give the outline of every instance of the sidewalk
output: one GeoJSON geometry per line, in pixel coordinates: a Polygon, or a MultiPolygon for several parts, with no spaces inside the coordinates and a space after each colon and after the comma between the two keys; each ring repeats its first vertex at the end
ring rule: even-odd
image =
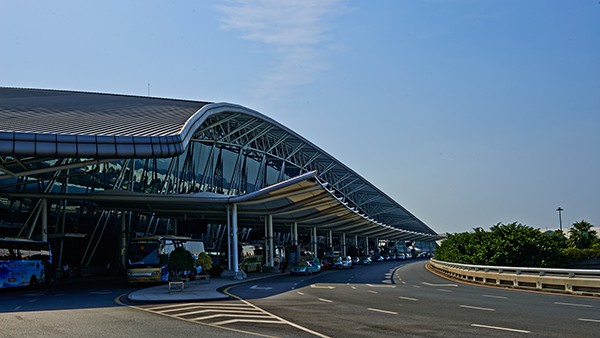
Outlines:
{"type": "Polygon", "coordinates": [[[179,288],[172,288],[169,292],[168,284],[163,284],[142,289],[131,292],[127,297],[130,301],[141,302],[195,301],[212,300],[218,300],[229,299],[230,297],[224,293],[219,291],[225,289],[226,286],[244,283],[262,279],[281,274],[280,272],[266,272],[262,273],[252,273],[247,279],[241,280],[236,280],[227,278],[215,277],[211,277],[209,281],[201,280],[190,281],[185,283],[183,291],[179,288]]]}

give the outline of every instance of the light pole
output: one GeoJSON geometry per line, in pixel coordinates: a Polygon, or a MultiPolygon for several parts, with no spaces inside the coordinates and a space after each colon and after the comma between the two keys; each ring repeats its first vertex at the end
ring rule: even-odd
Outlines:
{"type": "Polygon", "coordinates": [[[559,217],[559,222],[560,230],[562,233],[562,219],[561,214],[564,209],[560,207],[559,207],[555,210],[558,211],[559,217]]]}

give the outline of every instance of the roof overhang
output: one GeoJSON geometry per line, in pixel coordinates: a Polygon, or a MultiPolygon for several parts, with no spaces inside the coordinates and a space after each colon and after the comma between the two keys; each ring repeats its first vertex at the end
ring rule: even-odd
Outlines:
{"type": "MultiPolygon", "coordinates": [[[[320,182],[317,178],[317,173],[313,171],[245,195],[233,196],[207,192],[191,194],[150,194],[117,190],[110,190],[85,194],[62,194],[14,193],[22,197],[39,198],[51,198],[88,201],[96,204],[104,210],[119,210],[153,214],[160,217],[200,218],[227,221],[227,208],[236,205],[239,220],[246,225],[258,225],[264,223],[264,217],[271,215],[278,226],[295,222],[301,227],[314,227],[361,236],[377,235],[382,238],[403,237],[407,231],[378,223],[351,209],[329,190],[326,183],[320,182]],[[331,228],[330,224],[339,224],[331,228]]],[[[431,235],[421,234],[426,237],[431,235]]]]}

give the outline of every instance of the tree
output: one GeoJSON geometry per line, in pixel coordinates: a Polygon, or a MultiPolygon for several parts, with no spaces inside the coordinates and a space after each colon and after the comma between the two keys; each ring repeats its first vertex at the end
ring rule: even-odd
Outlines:
{"type": "Polygon", "coordinates": [[[208,274],[208,270],[212,269],[212,258],[205,252],[201,252],[203,253],[200,253],[197,260],[196,261],[196,266],[201,266],[202,268],[202,273],[208,274]]]}
{"type": "Polygon", "coordinates": [[[562,267],[565,262],[561,246],[560,236],[547,235],[536,229],[515,222],[510,224],[497,224],[488,232],[480,228],[475,228],[472,233],[462,233],[450,235],[443,241],[440,247],[436,250],[435,257],[440,260],[468,264],[506,266],[539,267],[562,267]]]}
{"type": "Polygon", "coordinates": [[[586,221],[582,220],[573,224],[572,228],[569,231],[569,235],[568,244],[570,247],[582,249],[589,248],[598,240],[596,231],[592,229],[593,225],[586,221]]]}
{"type": "Polygon", "coordinates": [[[190,271],[194,269],[194,259],[192,255],[189,251],[182,247],[177,247],[169,256],[167,266],[168,271],[173,275],[177,277],[183,272],[190,271]]]}

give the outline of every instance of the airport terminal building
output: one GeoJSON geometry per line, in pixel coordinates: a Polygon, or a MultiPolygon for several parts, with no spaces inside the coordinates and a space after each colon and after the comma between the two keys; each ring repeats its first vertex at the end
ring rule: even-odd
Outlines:
{"type": "Polygon", "coordinates": [[[393,243],[416,242],[432,242],[440,238],[437,233],[367,180],[315,145],[273,119],[240,105],[134,96],[36,89],[0,88],[0,236],[42,239],[51,241],[57,264],[86,267],[123,264],[123,248],[131,238],[156,234],[169,234],[202,238],[206,247],[216,250],[229,246],[234,264],[238,242],[262,241],[267,249],[266,266],[273,265],[274,247],[294,245],[313,252],[324,250],[354,250],[370,252],[383,240],[393,243]]]}

